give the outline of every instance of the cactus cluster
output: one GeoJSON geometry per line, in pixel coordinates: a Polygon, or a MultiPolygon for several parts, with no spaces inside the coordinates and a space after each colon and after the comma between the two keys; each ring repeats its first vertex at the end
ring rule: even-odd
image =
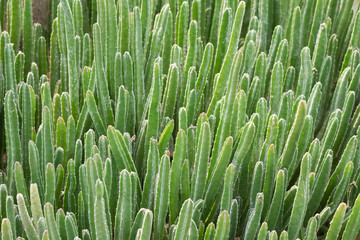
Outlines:
{"type": "Polygon", "coordinates": [[[139,239],[212,240],[237,239],[254,240],[337,239],[354,240],[360,235],[360,12],[353,9],[354,0],[185,0],[51,0],[49,22],[43,26],[33,22],[32,0],[0,0],[0,202],[1,240],[139,239]]]}

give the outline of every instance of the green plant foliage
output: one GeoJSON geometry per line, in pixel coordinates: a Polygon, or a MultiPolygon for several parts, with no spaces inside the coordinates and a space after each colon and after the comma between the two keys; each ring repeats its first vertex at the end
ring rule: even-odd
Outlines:
{"type": "Polygon", "coordinates": [[[0,240],[27,239],[31,240],[110,239],[222,240],[227,239],[266,240],[359,239],[360,233],[360,9],[355,9],[355,0],[207,0],[178,1],[132,0],[52,0],[50,5],[51,13],[45,26],[34,22],[33,0],[0,0],[0,240]]]}

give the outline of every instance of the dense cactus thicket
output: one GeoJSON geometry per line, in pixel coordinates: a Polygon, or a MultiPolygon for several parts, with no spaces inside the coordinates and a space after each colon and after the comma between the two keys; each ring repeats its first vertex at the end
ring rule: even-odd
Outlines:
{"type": "Polygon", "coordinates": [[[0,204],[1,240],[139,239],[212,240],[235,239],[288,240],[303,239],[358,239],[360,223],[360,12],[353,9],[354,0],[191,0],[187,1],[163,0],[50,0],[48,23],[41,25],[33,22],[32,0],[0,0],[0,157],[0,204]]]}

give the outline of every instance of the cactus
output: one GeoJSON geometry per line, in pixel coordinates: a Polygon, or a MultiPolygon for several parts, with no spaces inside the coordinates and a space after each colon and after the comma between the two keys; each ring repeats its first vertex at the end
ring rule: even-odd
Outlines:
{"type": "Polygon", "coordinates": [[[14,45],[14,50],[17,52],[19,50],[21,37],[22,13],[22,1],[18,0],[15,0],[10,3],[8,8],[8,12],[10,15],[8,25],[10,26],[9,31],[10,29],[10,40],[14,45]]]}
{"type": "Polygon", "coordinates": [[[45,26],[33,22],[32,0],[0,0],[0,153],[4,161],[0,161],[0,205],[1,239],[207,239],[356,239],[360,233],[360,181],[359,144],[360,124],[359,89],[360,63],[359,42],[360,11],[352,8],[354,1],[297,0],[291,1],[170,1],[60,0],[52,1],[51,16],[45,26]]]}

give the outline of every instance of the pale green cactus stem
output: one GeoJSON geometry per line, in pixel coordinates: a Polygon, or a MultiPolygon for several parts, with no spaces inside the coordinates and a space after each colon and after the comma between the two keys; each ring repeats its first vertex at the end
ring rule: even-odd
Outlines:
{"type": "Polygon", "coordinates": [[[22,194],[24,197],[26,206],[29,210],[30,206],[29,199],[28,188],[25,181],[24,174],[22,166],[19,162],[15,162],[14,167],[15,185],[18,193],[22,194]]]}
{"type": "Polygon", "coordinates": [[[197,22],[195,21],[191,21],[190,24],[188,34],[188,38],[187,40],[188,46],[186,59],[184,63],[184,73],[182,81],[180,90],[180,94],[178,102],[178,106],[182,106],[186,105],[187,101],[187,96],[192,88],[190,85],[194,85],[194,80],[193,82],[192,80],[193,84],[191,82],[192,77],[188,77],[192,75],[194,76],[194,69],[191,67],[195,65],[197,49],[196,50],[197,28],[197,22]],[[187,91],[188,88],[188,93],[187,91]]]}
{"type": "Polygon", "coordinates": [[[110,239],[110,235],[109,230],[107,225],[105,209],[105,204],[103,196],[104,192],[104,187],[102,182],[98,179],[95,186],[96,190],[95,209],[95,223],[96,235],[98,239],[106,239],[106,240],[110,239]]]}
{"type": "MultiPolygon", "coordinates": [[[[107,34],[107,38],[106,42],[107,50],[106,48],[107,56],[107,64],[109,84],[111,87],[111,83],[115,82],[114,68],[115,66],[115,56],[117,48],[116,49],[117,35],[117,25],[116,8],[115,1],[113,0],[107,0],[106,3],[106,12],[107,30],[106,28],[107,34]]],[[[115,96],[112,94],[110,98],[115,99],[115,96]]],[[[114,92],[111,91],[111,93],[114,93],[114,92]]],[[[116,87],[114,90],[116,91],[116,87]]]]}
{"type": "Polygon", "coordinates": [[[153,215],[151,211],[147,210],[145,213],[141,229],[138,230],[137,233],[136,239],[141,240],[149,240],[151,237],[151,233],[152,225],[153,215]]]}
{"type": "Polygon", "coordinates": [[[154,209],[154,203],[153,201],[154,197],[154,193],[153,189],[155,188],[156,176],[158,172],[158,166],[160,161],[159,157],[159,153],[157,145],[157,141],[153,138],[150,139],[150,140],[147,161],[147,168],[145,177],[144,181],[143,192],[143,196],[142,200],[141,205],[142,208],[146,208],[151,210],[154,209]]]}
{"type": "Polygon", "coordinates": [[[22,86],[21,84],[20,96],[22,100],[21,104],[22,108],[22,124],[21,129],[22,135],[21,144],[22,154],[24,161],[23,160],[24,171],[25,177],[28,178],[30,174],[28,155],[29,152],[28,147],[28,143],[31,139],[32,141],[33,130],[35,127],[35,121],[34,117],[35,115],[33,105],[35,104],[34,102],[35,98],[33,89],[29,85],[25,84],[23,84],[22,86]]]}
{"type": "Polygon", "coordinates": [[[37,52],[36,56],[38,57],[37,62],[37,63],[39,67],[39,74],[42,75],[46,75],[48,71],[48,64],[46,52],[46,41],[44,37],[42,35],[37,41],[37,52]]]}
{"type": "Polygon", "coordinates": [[[4,69],[6,81],[5,88],[6,91],[12,90],[15,94],[16,95],[17,95],[16,86],[17,82],[15,72],[14,59],[15,61],[15,54],[13,48],[10,44],[6,44],[5,46],[4,55],[4,69]]]}
{"type": "Polygon", "coordinates": [[[231,103],[234,101],[237,85],[237,78],[239,74],[241,62],[242,60],[242,56],[241,52],[237,52],[232,63],[231,74],[228,85],[228,90],[226,96],[224,105],[218,129],[216,134],[215,139],[211,160],[209,168],[209,174],[212,174],[215,162],[217,159],[224,140],[230,135],[231,130],[230,126],[231,122],[230,114],[231,116],[232,108],[233,104],[231,103]]]}
{"type": "Polygon", "coordinates": [[[125,144],[125,142],[122,134],[112,126],[109,126],[107,130],[107,134],[109,139],[110,148],[114,157],[117,166],[119,170],[125,169],[136,172],[135,166],[128,149],[125,144]]]}
{"type": "Polygon", "coordinates": [[[190,198],[183,203],[183,204],[181,208],[179,216],[179,220],[177,226],[175,234],[175,239],[180,239],[185,235],[188,233],[190,226],[191,221],[190,220],[192,215],[193,209],[193,202],[190,198]]]}
{"type": "Polygon", "coordinates": [[[207,112],[208,115],[212,114],[214,110],[216,102],[220,99],[226,87],[226,83],[228,82],[228,76],[230,72],[230,62],[232,62],[235,55],[235,52],[237,48],[237,40],[241,32],[241,28],[245,10],[245,2],[240,2],[237,8],[235,15],[235,21],[234,19],[230,40],[229,45],[225,55],[223,64],[220,71],[220,75],[219,80],[216,84],[212,99],[207,112]]]}
{"type": "Polygon", "coordinates": [[[129,53],[125,51],[123,58],[123,75],[124,85],[127,91],[126,95],[128,108],[126,111],[128,114],[126,121],[123,122],[127,125],[126,128],[129,133],[129,134],[134,135],[135,133],[136,119],[136,110],[134,90],[133,66],[133,61],[129,53]]]}
{"type": "MultiPolygon", "coordinates": [[[[156,25],[154,25],[153,34],[153,35],[150,46],[150,51],[148,55],[147,62],[144,73],[145,73],[145,79],[149,79],[153,74],[153,64],[152,64],[159,54],[162,47],[164,37],[167,23],[168,23],[169,13],[170,12],[169,5],[165,5],[161,10],[160,14],[158,18],[158,21],[155,21],[156,25]]],[[[145,93],[149,93],[151,84],[145,84],[145,93]]]]}
{"type": "Polygon", "coordinates": [[[24,79],[24,58],[25,58],[23,53],[21,52],[20,52],[16,55],[14,64],[15,68],[16,82],[19,83],[23,81],[24,79]]]}
{"type": "Polygon", "coordinates": [[[2,239],[7,240],[11,240],[13,239],[13,235],[11,227],[11,225],[10,221],[6,218],[5,217],[2,221],[1,228],[2,235],[2,239]]]}
{"type": "Polygon", "coordinates": [[[289,26],[291,30],[291,34],[289,39],[289,56],[288,63],[287,67],[292,66],[296,68],[294,69],[298,69],[299,63],[298,64],[299,59],[298,58],[301,48],[300,44],[301,38],[301,30],[300,26],[301,18],[301,12],[300,7],[296,7],[291,15],[292,16],[291,23],[289,26]]]}
{"type": "MultiPolygon", "coordinates": [[[[328,43],[327,28],[325,24],[321,24],[320,27],[318,34],[316,43],[313,55],[313,65],[320,73],[321,67],[322,65],[326,55],[327,47],[328,43]]],[[[317,79],[316,77],[315,81],[317,79]]]]}
{"type": "Polygon", "coordinates": [[[72,114],[75,120],[79,119],[78,118],[79,110],[79,79],[77,66],[76,61],[75,40],[75,36],[74,21],[68,1],[64,0],[61,0],[61,9],[63,13],[64,20],[66,44],[67,52],[67,65],[69,76],[69,93],[71,97],[72,114]]]}
{"type": "Polygon", "coordinates": [[[232,137],[228,137],[225,141],[224,143],[218,159],[215,165],[214,170],[211,175],[210,177],[208,174],[208,180],[207,178],[208,186],[208,187],[205,193],[204,202],[204,207],[202,215],[202,219],[204,220],[208,220],[207,218],[214,203],[213,201],[215,200],[216,194],[221,183],[221,179],[222,179],[225,173],[227,164],[225,163],[228,163],[231,155],[233,143],[233,141],[232,137]]]}
{"type": "Polygon", "coordinates": [[[266,222],[262,223],[262,224],[259,230],[259,232],[257,238],[257,239],[261,240],[265,240],[267,238],[268,232],[267,233],[268,229],[268,226],[266,222]]]}
{"type": "Polygon", "coordinates": [[[75,121],[72,115],[70,115],[67,120],[67,122],[66,127],[67,125],[66,134],[66,144],[67,142],[66,149],[66,159],[70,159],[74,157],[75,143],[76,139],[75,138],[75,121]]]}
{"type": "MultiPolygon", "coordinates": [[[[182,166],[181,170],[180,189],[181,192],[180,201],[183,203],[185,200],[190,198],[190,192],[189,167],[189,162],[186,158],[182,166]]],[[[191,232],[191,229],[190,230],[191,232]]]]}
{"type": "Polygon", "coordinates": [[[221,206],[221,210],[225,210],[228,212],[230,212],[230,208],[232,195],[234,182],[234,166],[230,164],[226,171],[225,175],[224,184],[224,190],[222,195],[221,206]]]}
{"type": "MultiPolygon", "coordinates": [[[[140,122],[144,107],[144,101],[145,97],[144,92],[145,92],[144,71],[144,55],[143,40],[143,36],[142,27],[146,27],[145,23],[143,20],[147,11],[144,15],[142,12],[140,16],[140,11],[136,6],[134,9],[134,35],[133,39],[134,43],[134,54],[133,58],[134,64],[134,77],[135,81],[134,81],[136,112],[136,128],[138,129],[140,126],[140,122]]],[[[148,1],[144,1],[144,5],[141,9],[141,11],[146,11],[145,3],[148,3],[148,1]]],[[[146,24],[150,24],[152,23],[145,18],[146,20],[146,24]]],[[[146,6],[150,7],[149,5],[146,6]]]]}
{"type": "Polygon", "coordinates": [[[45,192],[44,201],[47,203],[54,204],[55,196],[55,173],[55,169],[53,164],[52,163],[48,163],[46,166],[45,175],[45,179],[44,177],[45,183],[45,192]]]}
{"type": "Polygon", "coordinates": [[[306,106],[306,102],[304,101],[300,101],[298,107],[297,112],[295,116],[295,120],[293,125],[291,129],[283,151],[283,153],[279,161],[280,167],[284,168],[288,168],[290,166],[290,162],[292,159],[294,154],[294,150],[298,142],[299,136],[300,138],[300,133],[304,123],[305,119],[306,106]]]}
{"type": "Polygon", "coordinates": [[[197,201],[198,199],[202,199],[205,191],[205,187],[207,171],[204,171],[204,169],[207,169],[208,161],[210,154],[210,128],[208,123],[204,122],[201,126],[200,134],[198,142],[198,144],[201,144],[202,148],[197,148],[197,150],[194,171],[192,177],[192,183],[191,187],[192,191],[192,199],[193,201],[197,201]]]}
{"type": "Polygon", "coordinates": [[[279,170],[277,177],[274,195],[271,202],[266,218],[267,223],[268,221],[269,227],[270,229],[275,227],[278,221],[278,219],[280,215],[282,206],[283,206],[283,201],[285,193],[286,188],[285,187],[285,173],[283,170],[279,170]]]}
{"type": "Polygon", "coordinates": [[[164,128],[164,129],[159,138],[159,142],[158,147],[159,145],[159,151],[160,155],[163,155],[168,144],[174,129],[174,120],[170,120],[166,125],[164,128]]]}
{"type": "Polygon", "coordinates": [[[318,226],[317,225],[317,221],[316,217],[312,217],[309,221],[307,227],[306,226],[306,231],[304,239],[316,239],[317,230],[318,226]]]}
{"type": "Polygon", "coordinates": [[[75,35],[83,37],[83,9],[82,2],[79,0],[75,0],[73,1],[72,10],[74,21],[74,23],[75,35]]]}
{"type": "Polygon", "coordinates": [[[16,223],[15,208],[14,201],[12,196],[7,196],[6,201],[6,216],[9,220],[11,224],[12,231],[14,234],[15,236],[16,230],[16,223]]]}
{"type": "Polygon", "coordinates": [[[65,224],[65,214],[63,210],[61,209],[59,209],[56,213],[55,219],[56,219],[57,228],[59,231],[60,236],[61,238],[65,238],[66,233],[65,224]]]}
{"type": "Polygon", "coordinates": [[[305,154],[301,164],[298,189],[294,201],[294,205],[291,213],[288,230],[289,235],[289,239],[296,239],[299,231],[303,223],[307,206],[307,203],[309,199],[309,182],[308,178],[309,172],[309,165],[311,156],[309,154],[305,154]]]}
{"type": "Polygon", "coordinates": [[[329,230],[326,236],[326,238],[330,240],[334,239],[338,239],[339,233],[341,229],[343,220],[346,210],[346,205],[345,203],[341,203],[338,207],[331,222],[329,230]]]}
{"type": "Polygon", "coordinates": [[[54,160],[56,166],[59,164],[65,165],[66,159],[66,129],[65,122],[60,116],[57,120],[56,129],[56,144],[57,148],[55,153],[55,157],[60,148],[63,153],[63,159],[59,159],[58,158],[59,162],[56,161],[56,156],[54,160]]]}
{"type": "Polygon", "coordinates": [[[116,210],[115,225],[115,238],[120,238],[124,237],[127,238],[130,234],[131,217],[132,215],[131,201],[128,200],[131,199],[131,182],[129,173],[127,170],[123,170],[120,175],[119,192],[120,193],[119,196],[116,210]]]}
{"type": "Polygon", "coordinates": [[[119,28],[118,43],[117,41],[118,46],[117,47],[120,52],[123,53],[126,51],[129,51],[130,47],[130,29],[129,4],[129,0],[124,0],[126,1],[118,2],[118,15],[119,19],[118,20],[119,24],[119,28]]]}
{"type": "MultiPolygon", "coordinates": [[[[44,168],[48,163],[53,163],[54,150],[53,149],[53,129],[51,116],[50,109],[46,106],[45,106],[42,113],[43,128],[42,131],[42,144],[43,142],[42,149],[42,158],[44,168]]],[[[51,107],[51,102],[50,105],[51,107]]]]}
{"type": "Polygon", "coordinates": [[[89,112],[97,131],[100,135],[102,135],[106,133],[106,128],[104,123],[101,117],[97,107],[96,104],[94,97],[91,91],[88,91],[86,95],[86,101],[89,112]]]}
{"type": "Polygon", "coordinates": [[[351,239],[356,237],[356,235],[359,230],[359,225],[357,224],[359,217],[359,205],[360,199],[359,195],[356,200],[351,214],[349,219],[346,225],[345,229],[343,233],[342,238],[347,238],[351,239]]]}
{"type": "Polygon", "coordinates": [[[178,216],[180,208],[179,203],[179,190],[180,184],[179,182],[181,175],[180,169],[184,161],[186,152],[185,151],[185,134],[183,130],[179,130],[178,134],[177,134],[175,150],[174,154],[174,158],[172,164],[170,175],[170,188],[169,205],[169,209],[170,223],[174,223],[176,219],[178,216]]]}
{"type": "Polygon", "coordinates": [[[101,114],[102,114],[104,121],[105,125],[113,125],[114,121],[114,117],[113,114],[112,109],[110,106],[110,98],[108,88],[108,84],[105,73],[103,70],[104,69],[103,56],[101,44],[102,41],[100,33],[100,26],[96,23],[93,28],[94,32],[94,47],[95,51],[94,52],[96,67],[95,71],[96,73],[97,86],[99,87],[99,105],[103,107],[99,109],[101,114]]]}
{"type": "Polygon", "coordinates": [[[5,98],[5,106],[4,111],[5,109],[6,139],[7,146],[8,152],[7,150],[8,172],[8,180],[7,182],[8,190],[12,195],[13,184],[14,184],[13,180],[14,168],[15,161],[20,160],[22,163],[21,146],[19,132],[19,126],[17,108],[16,104],[16,100],[13,91],[7,91],[5,98]]]}
{"type": "Polygon", "coordinates": [[[310,52],[309,48],[306,47],[301,50],[301,66],[299,75],[299,79],[296,91],[296,97],[297,97],[301,95],[305,96],[306,100],[309,97],[313,80],[313,74],[312,65],[310,57],[310,52]]]}
{"type": "Polygon", "coordinates": [[[30,193],[31,211],[34,223],[38,223],[39,219],[43,217],[43,212],[40,197],[38,189],[37,184],[31,184],[30,189],[30,193]]]}
{"type": "MultiPolygon", "coordinates": [[[[59,47],[59,43],[58,38],[60,37],[59,34],[57,26],[58,26],[58,19],[56,18],[53,23],[52,31],[50,39],[50,64],[49,68],[50,72],[50,80],[51,90],[52,94],[54,94],[56,86],[56,85],[60,79],[60,61],[61,57],[59,47]]],[[[26,72],[26,64],[25,66],[25,74],[26,72]]],[[[26,54],[25,52],[25,56],[27,56],[26,54]]]]}
{"type": "Polygon", "coordinates": [[[65,218],[65,222],[66,232],[67,238],[70,239],[74,238],[75,239],[80,239],[77,236],[77,230],[75,228],[75,222],[71,215],[68,213],[65,218]]]}
{"type": "Polygon", "coordinates": [[[251,213],[250,214],[245,230],[244,239],[254,239],[259,228],[261,215],[263,208],[263,195],[262,193],[258,193],[256,197],[256,200],[255,207],[251,213]]]}
{"type": "Polygon", "coordinates": [[[38,234],[31,220],[27,209],[25,205],[24,198],[22,194],[18,194],[17,196],[17,200],[20,214],[21,219],[25,227],[24,228],[27,235],[29,239],[38,239],[38,234]]]}
{"type": "MultiPolygon", "coordinates": [[[[210,36],[209,42],[210,41],[215,47],[216,45],[216,50],[213,68],[213,75],[214,75],[220,72],[221,64],[224,58],[229,41],[228,37],[231,32],[231,25],[233,20],[232,18],[231,9],[227,8],[225,8],[222,14],[219,14],[221,18],[221,24],[219,29],[212,28],[211,31],[220,31],[217,40],[214,36],[210,36]]],[[[219,12],[219,5],[217,1],[215,4],[214,15],[218,10],[219,12]]],[[[213,21],[217,20],[218,16],[214,16],[213,21]]],[[[215,25],[211,26],[215,28],[215,25]]]]}
{"type": "Polygon", "coordinates": [[[314,209],[317,209],[319,205],[319,201],[322,197],[324,195],[325,187],[326,183],[324,183],[324,179],[328,179],[330,175],[331,167],[333,159],[332,152],[330,149],[325,155],[320,166],[319,167],[318,172],[317,170],[318,175],[316,178],[310,197],[308,204],[306,218],[305,216],[306,221],[311,216],[314,214],[314,209]]]}
{"type": "Polygon", "coordinates": [[[64,207],[65,211],[69,211],[74,212],[75,210],[75,203],[74,199],[76,187],[75,164],[73,160],[71,159],[70,159],[67,164],[67,169],[68,173],[67,175],[64,195],[64,207]]]}
{"type": "Polygon", "coordinates": [[[186,43],[186,39],[187,27],[189,23],[189,2],[185,1],[177,8],[179,8],[177,12],[172,9],[176,15],[175,14],[174,17],[176,16],[175,27],[175,43],[181,47],[182,48],[184,48],[186,43]]]}
{"type": "Polygon", "coordinates": [[[168,78],[169,80],[166,82],[165,91],[162,102],[162,111],[163,117],[166,117],[173,118],[173,117],[175,110],[176,98],[178,90],[177,88],[179,79],[179,73],[178,66],[175,64],[171,64],[169,69],[168,78]]]}
{"type": "Polygon", "coordinates": [[[22,9],[22,1],[18,0],[13,0],[15,1],[11,1],[10,15],[10,19],[8,25],[10,26],[9,31],[10,29],[10,36],[11,36],[10,40],[14,45],[14,50],[17,52],[19,50],[21,37],[22,9]]]}
{"type": "Polygon", "coordinates": [[[170,164],[168,156],[165,155],[161,160],[159,172],[156,179],[156,195],[154,205],[154,229],[155,229],[154,233],[154,237],[160,237],[164,236],[165,232],[164,224],[166,220],[166,217],[168,209],[169,191],[170,169],[170,164]]]}
{"type": "MultiPolygon", "coordinates": [[[[159,64],[155,63],[153,72],[152,85],[148,98],[149,104],[150,102],[148,113],[148,125],[153,127],[151,128],[147,128],[145,139],[144,150],[145,157],[149,151],[151,138],[153,138],[157,139],[158,136],[157,136],[159,128],[160,122],[160,110],[162,86],[161,85],[161,77],[160,75],[161,73],[159,64]]],[[[140,172],[144,171],[147,164],[144,161],[143,168],[139,169],[140,172]]]]}
{"type": "MultiPolygon", "coordinates": [[[[60,236],[59,230],[56,223],[55,224],[55,219],[53,206],[49,203],[46,203],[44,208],[47,228],[49,239],[61,239],[60,236]]],[[[43,239],[45,235],[45,233],[44,232],[43,239]]]]}

